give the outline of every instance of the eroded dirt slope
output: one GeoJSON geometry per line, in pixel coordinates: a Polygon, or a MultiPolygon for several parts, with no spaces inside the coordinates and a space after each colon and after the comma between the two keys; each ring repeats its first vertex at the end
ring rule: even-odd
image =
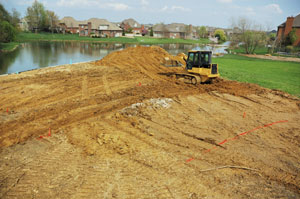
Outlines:
{"type": "Polygon", "coordinates": [[[112,53],[100,61],[83,64],[76,64],[27,72],[17,75],[1,76],[0,81],[0,144],[1,148],[0,179],[0,198],[177,198],[300,198],[300,164],[299,160],[300,150],[299,100],[279,91],[273,91],[254,85],[219,79],[215,84],[204,84],[200,86],[187,85],[169,77],[168,74],[182,70],[161,66],[165,57],[174,58],[158,47],[138,47],[112,53]],[[276,121],[288,121],[261,128],[234,139],[239,134],[276,121]],[[41,139],[35,139],[47,135],[50,127],[52,136],[41,139]],[[235,166],[235,168],[217,168],[222,166],[235,166]],[[224,144],[218,144],[227,139],[232,139],[224,144]]]}

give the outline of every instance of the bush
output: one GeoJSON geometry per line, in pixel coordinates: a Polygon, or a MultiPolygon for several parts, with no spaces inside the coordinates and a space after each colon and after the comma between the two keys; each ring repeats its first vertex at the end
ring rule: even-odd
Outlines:
{"type": "Polygon", "coordinates": [[[227,39],[225,34],[223,30],[221,29],[217,29],[214,34],[215,37],[217,37],[220,43],[225,42],[227,39]]]}
{"type": "Polygon", "coordinates": [[[6,43],[14,41],[16,37],[16,29],[10,24],[6,21],[2,21],[1,23],[0,21],[0,42],[6,43]]]}
{"type": "Polygon", "coordinates": [[[150,36],[153,37],[154,33],[153,32],[153,28],[151,28],[150,32],[150,36]]]}
{"type": "Polygon", "coordinates": [[[297,39],[298,38],[296,34],[296,29],[292,29],[294,30],[290,31],[288,35],[284,38],[284,42],[283,42],[285,46],[293,45],[297,39]]]}
{"type": "Polygon", "coordinates": [[[294,47],[292,46],[286,46],[286,52],[290,53],[294,51],[294,47]]]}

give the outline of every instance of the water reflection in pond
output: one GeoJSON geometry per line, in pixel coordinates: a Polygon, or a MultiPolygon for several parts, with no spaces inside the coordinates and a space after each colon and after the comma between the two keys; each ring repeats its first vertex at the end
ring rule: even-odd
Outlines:
{"type": "MultiPolygon", "coordinates": [[[[108,54],[113,51],[124,49],[133,46],[138,46],[135,44],[124,44],[102,43],[71,42],[32,42],[21,44],[19,48],[14,51],[10,53],[4,53],[0,54],[0,74],[14,73],[43,67],[59,65],[82,62],[90,61],[94,60],[98,60],[102,58],[108,54]]],[[[207,50],[211,50],[215,53],[226,53],[225,50],[226,46],[221,47],[211,46],[202,46],[198,44],[191,45],[183,44],[159,44],[157,45],[163,48],[171,54],[175,55],[182,52],[187,53],[187,51],[192,49],[207,50]]],[[[149,44],[144,46],[150,46],[149,44]]]]}

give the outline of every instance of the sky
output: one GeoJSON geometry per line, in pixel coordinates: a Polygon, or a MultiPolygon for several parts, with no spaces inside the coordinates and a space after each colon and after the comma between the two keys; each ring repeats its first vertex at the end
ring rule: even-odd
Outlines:
{"type": "MultiPolygon", "coordinates": [[[[105,0],[38,0],[43,3],[46,9],[54,11],[59,17],[70,16],[78,20],[85,20],[93,17],[106,19],[112,22],[120,22],[128,18],[133,18],[143,24],[150,24],[163,23],[167,24],[175,22],[189,24],[197,26],[201,25],[225,28],[230,28],[233,19],[240,17],[245,17],[265,27],[270,30],[277,29],[277,26],[284,22],[288,16],[295,16],[300,14],[300,0],[105,0]]],[[[0,0],[0,3],[4,6],[6,10],[11,11],[14,7],[24,17],[26,14],[27,7],[31,6],[34,0],[0,0]]]]}

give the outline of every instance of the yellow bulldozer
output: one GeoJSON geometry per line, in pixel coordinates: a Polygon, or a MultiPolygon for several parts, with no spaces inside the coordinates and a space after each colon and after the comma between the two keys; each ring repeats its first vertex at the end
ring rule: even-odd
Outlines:
{"type": "MultiPolygon", "coordinates": [[[[215,64],[211,63],[212,53],[211,51],[206,51],[192,50],[188,52],[188,56],[183,53],[178,54],[177,56],[182,58],[185,62],[185,65],[181,65],[185,68],[183,73],[175,73],[177,79],[183,78],[186,83],[190,83],[195,85],[201,83],[208,82],[212,82],[212,81],[220,76],[218,70],[218,64],[215,64]]],[[[176,65],[176,66],[172,64],[168,66],[177,67],[180,65],[176,65]]]]}

